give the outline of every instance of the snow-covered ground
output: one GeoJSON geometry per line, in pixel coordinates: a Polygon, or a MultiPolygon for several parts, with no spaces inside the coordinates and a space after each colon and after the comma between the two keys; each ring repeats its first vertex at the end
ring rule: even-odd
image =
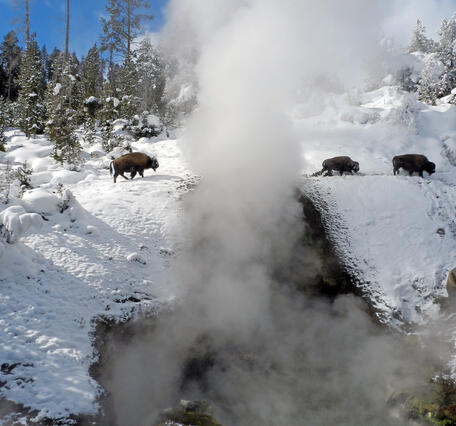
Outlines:
{"type": "Polygon", "coordinates": [[[398,88],[391,86],[352,98],[346,95],[334,95],[320,110],[318,115],[312,116],[297,108],[294,113],[296,129],[303,142],[304,172],[309,175],[321,169],[321,163],[325,158],[346,154],[360,163],[360,175],[354,176],[312,177],[304,181],[303,188],[321,208],[337,249],[347,265],[358,278],[365,293],[372,301],[381,319],[388,324],[399,327],[412,323],[421,324],[439,315],[439,307],[435,300],[446,295],[445,283],[448,271],[456,266],[456,107],[446,104],[430,107],[416,101],[412,95],[401,92],[398,88]],[[437,167],[436,173],[423,179],[402,172],[400,176],[393,176],[391,159],[397,154],[424,153],[437,167]]]}
{"type": "MultiPolygon", "coordinates": [[[[98,384],[89,376],[88,367],[95,361],[91,337],[97,316],[119,319],[130,316],[133,309],[148,308],[173,296],[166,288],[166,272],[170,258],[179,242],[179,234],[176,226],[179,213],[178,199],[190,175],[175,140],[141,140],[131,145],[134,150],[157,156],[160,166],[156,173],[146,169],[145,177],[127,181],[121,178],[114,184],[107,168],[109,157],[92,155],[81,172],[68,171],[58,165],[48,156],[53,146],[43,137],[30,141],[17,131],[11,131],[5,157],[15,165],[27,160],[34,170],[32,183],[35,189],[26,192],[22,200],[14,200],[15,207],[8,207],[10,222],[3,220],[3,224],[24,236],[12,245],[0,240],[0,322],[1,396],[38,412],[36,420],[46,417],[59,418],[78,413],[96,413],[95,400],[100,390],[98,384]],[[21,223],[31,225],[27,231],[21,223]],[[69,207],[61,213],[63,204],[69,207]]],[[[96,147],[87,147],[87,151],[97,152],[96,147]]]]}
{"type": "MultiPolygon", "coordinates": [[[[28,141],[19,131],[10,131],[6,154],[0,153],[0,160],[10,159],[16,167],[26,159],[33,169],[32,185],[36,188],[25,193],[23,199],[13,201],[14,207],[2,206],[3,239],[0,243],[0,324],[0,396],[37,411],[37,419],[66,417],[71,413],[95,413],[99,386],[89,375],[88,368],[95,359],[91,338],[96,318],[102,316],[118,319],[129,317],[133,309],[150,308],[173,297],[167,286],[167,274],[170,258],[180,245],[182,237],[179,231],[180,195],[193,179],[176,140],[144,139],[132,144],[132,149],[157,156],[160,166],[156,173],[146,170],[144,179],[122,180],[114,185],[108,171],[109,157],[104,155],[99,144],[85,147],[86,164],[81,172],[65,170],[48,157],[53,146],[43,137],[28,141]],[[4,233],[8,225],[15,233],[4,233]],[[6,243],[7,236],[17,242],[6,243]]],[[[339,254],[359,280],[359,284],[384,323],[404,329],[411,324],[423,324],[442,315],[436,299],[446,295],[445,282],[448,271],[456,265],[456,107],[443,103],[435,107],[426,106],[392,85],[367,93],[316,97],[311,108],[299,104],[291,114],[296,132],[302,143],[303,169],[302,188],[321,209],[339,254]],[[422,153],[437,164],[437,173],[425,178],[392,175],[391,157],[405,153],[422,153]],[[357,176],[308,177],[320,169],[322,160],[337,155],[348,155],[360,162],[361,172],[357,176]]]]}

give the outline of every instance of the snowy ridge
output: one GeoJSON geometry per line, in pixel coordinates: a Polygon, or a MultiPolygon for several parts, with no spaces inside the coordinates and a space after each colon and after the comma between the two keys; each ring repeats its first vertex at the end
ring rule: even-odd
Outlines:
{"type": "Polygon", "coordinates": [[[336,249],[349,269],[358,278],[361,289],[370,300],[382,321],[395,327],[407,327],[411,324],[422,324],[439,316],[438,298],[446,295],[445,284],[448,271],[456,266],[454,254],[456,250],[456,171],[452,159],[456,130],[456,107],[446,104],[435,107],[426,106],[394,87],[387,87],[360,96],[358,105],[349,102],[342,95],[334,97],[332,104],[316,117],[295,117],[296,126],[303,139],[304,171],[310,174],[321,168],[320,162],[325,158],[340,155],[349,155],[361,164],[360,176],[336,176],[305,179],[302,189],[310,195],[322,213],[336,249]],[[395,154],[422,153],[437,164],[437,173],[425,178],[392,175],[391,159],[395,154]],[[377,118],[360,120],[355,117],[372,117],[375,111],[377,118]]]}

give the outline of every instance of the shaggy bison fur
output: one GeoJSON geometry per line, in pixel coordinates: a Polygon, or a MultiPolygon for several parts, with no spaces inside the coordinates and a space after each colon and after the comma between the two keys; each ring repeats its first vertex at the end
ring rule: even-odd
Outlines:
{"type": "Polygon", "coordinates": [[[436,167],[434,163],[429,161],[426,156],[419,154],[405,154],[403,155],[395,156],[392,161],[393,165],[393,174],[395,175],[399,173],[399,169],[401,168],[408,172],[411,177],[414,172],[417,172],[421,178],[423,175],[424,170],[430,175],[435,172],[436,167]]]}
{"type": "Polygon", "coordinates": [[[130,173],[131,180],[135,177],[138,172],[141,177],[144,177],[144,170],[151,168],[155,171],[159,167],[159,163],[155,157],[150,157],[143,153],[137,152],[126,154],[114,160],[110,164],[110,174],[112,175],[114,171],[114,183],[116,183],[117,176],[121,176],[128,179],[123,173],[130,173]]]}
{"type": "Polygon", "coordinates": [[[322,164],[322,170],[316,174],[320,175],[326,172],[325,176],[332,176],[334,170],[339,172],[342,176],[344,172],[348,172],[352,174],[359,172],[359,162],[353,161],[350,157],[346,156],[340,156],[324,160],[322,164]]]}
{"type": "Polygon", "coordinates": [[[449,296],[456,299],[456,267],[449,272],[446,284],[446,288],[449,296]]]}

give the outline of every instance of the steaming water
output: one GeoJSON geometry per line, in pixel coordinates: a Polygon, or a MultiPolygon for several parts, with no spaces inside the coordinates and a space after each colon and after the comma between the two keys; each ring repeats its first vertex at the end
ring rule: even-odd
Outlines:
{"type": "MultiPolygon", "coordinates": [[[[297,282],[301,287],[314,284],[312,274],[304,275],[298,260],[318,262],[314,247],[293,238],[292,254],[269,266],[279,268],[281,279],[268,284],[269,298],[259,323],[253,319],[248,331],[221,327],[222,323],[209,320],[206,296],[199,291],[187,295],[182,304],[162,313],[152,320],[150,329],[141,324],[132,328],[127,344],[115,340],[109,350],[115,355],[101,382],[111,394],[111,405],[108,409],[118,425],[150,424],[164,408],[175,406],[180,399],[198,400],[205,399],[211,403],[217,419],[224,425],[404,425],[413,423],[396,415],[387,402],[393,391],[405,389],[418,383],[423,383],[422,366],[430,363],[425,354],[416,353],[416,347],[407,346],[401,339],[375,324],[366,312],[366,307],[361,300],[349,295],[341,296],[332,301],[322,297],[311,297],[294,289],[297,282]]],[[[205,243],[201,242],[192,249],[193,256],[205,247],[205,243]]],[[[230,306],[234,316],[237,306],[230,306]]]]}
{"type": "MultiPolygon", "coordinates": [[[[118,425],[136,425],[182,398],[210,400],[221,423],[228,425],[375,425],[406,424],[405,420],[392,417],[387,407],[387,399],[396,383],[420,377],[415,370],[421,361],[411,358],[393,336],[375,327],[356,299],[345,295],[332,302],[306,297],[292,289],[293,273],[278,276],[277,271],[286,271],[302,230],[300,208],[292,194],[299,175],[302,143],[294,132],[288,113],[299,100],[303,86],[309,87],[315,76],[320,75],[343,86],[358,80],[366,57],[376,53],[383,20],[392,9],[393,2],[356,0],[280,0],[176,0],[170,2],[165,39],[168,47],[191,65],[184,67],[199,88],[198,106],[189,121],[183,139],[183,147],[196,173],[202,176],[202,183],[186,201],[184,226],[188,245],[174,266],[173,281],[179,285],[181,303],[173,312],[159,317],[152,333],[142,336],[122,350],[115,361],[110,385],[118,425]]],[[[318,259],[310,252],[306,252],[306,262],[318,259]]]]}

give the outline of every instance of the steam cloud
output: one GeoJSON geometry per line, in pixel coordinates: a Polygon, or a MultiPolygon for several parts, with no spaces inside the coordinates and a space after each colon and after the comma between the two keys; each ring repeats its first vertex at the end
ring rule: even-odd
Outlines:
{"type": "Polygon", "coordinates": [[[334,303],[304,299],[276,281],[275,271],[285,268],[302,230],[300,207],[292,195],[301,166],[301,147],[288,114],[299,99],[302,87],[321,74],[348,86],[360,80],[366,57],[375,54],[383,23],[393,9],[393,2],[356,0],[337,1],[331,0],[172,0],[169,6],[168,21],[164,34],[167,46],[182,57],[193,58],[199,87],[198,107],[189,121],[183,140],[183,147],[195,172],[202,176],[202,182],[186,201],[186,237],[189,247],[176,263],[173,279],[182,286],[182,306],[158,318],[154,332],[120,355],[114,370],[113,386],[119,424],[137,424],[149,414],[153,415],[181,398],[210,400],[221,422],[228,425],[404,424],[385,409],[390,384],[416,374],[393,337],[375,327],[354,297],[339,297],[334,303]],[[182,368],[191,351],[205,358],[209,352],[217,362],[206,359],[203,383],[190,379],[182,386],[182,368]]]}

